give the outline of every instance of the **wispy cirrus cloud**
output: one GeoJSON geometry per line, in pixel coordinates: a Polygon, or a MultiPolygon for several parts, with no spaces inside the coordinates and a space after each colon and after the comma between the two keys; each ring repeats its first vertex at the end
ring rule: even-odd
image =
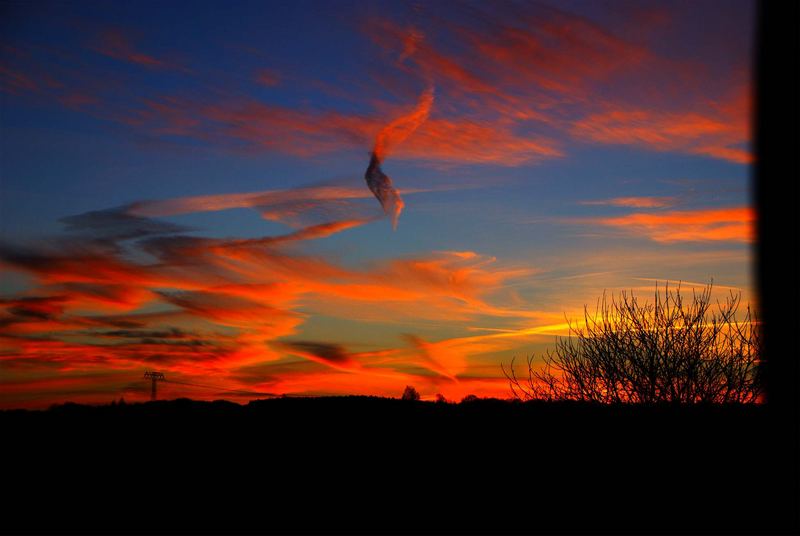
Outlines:
{"type": "Polygon", "coordinates": [[[606,144],[635,145],[658,151],[677,151],[713,157],[741,164],[749,164],[753,162],[752,152],[746,147],[751,137],[746,129],[747,120],[738,116],[747,116],[747,111],[737,110],[733,117],[707,110],[701,112],[685,111],[670,111],[622,107],[614,110],[591,114],[576,121],[570,131],[575,137],[606,144]]]}
{"type": "Polygon", "coordinates": [[[615,228],[627,233],[646,237],[658,242],[672,242],[695,241],[701,242],[714,241],[753,242],[754,238],[755,210],[751,207],[725,207],[651,213],[634,213],[622,216],[576,219],[573,223],[615,228]]]}
{"type": "Polygon", "coordinates": [[[273,87],[279,85],[281,82],[281,77],[280,73],[274,70],[270,69],[260,69],[256,74],[255,79],[257,83],[263,86],[268,87],[273,87]]]}
{"type": "Polygon", "coordinates": [[[212,212],[238,208],[250,208],[258,212],[265,219],[281,222],[291,226],[303,226],[317,219],[329,219],[340,215],[342,209],[350,214],[358,211],[352,202],[369,198],[373,195],[367,190],[354,184],[336,183],[330,183],[280,190],[271,190],[243,193],[233,193],[192,196],[160,200],[148,200],[131,203],[126,210],[128,214],[151,218],[203,212],[212,212]]]}
{"type": "Polygon", "coordinates": [[[365,173],[365,179],[369,188],[379,201],[385,213],[391,217],[393,228],[396,229],[399,216],[403,209],[404,203],[390,177],[383,172],[381,165],[391,150],[404,141],[427,119],[433,104],[433,87],[421,95],[415,108],[409,113],[395,119],[378,132],[371,155],[369,165],[365,173]]]}
{"type": "MultiPolygon", "coordinates": [[[[361,392],[375,392],[377,384],[398,386],[414,377],[432,385],[465,369],[462,362],[433,356],[421,338],[401,339],[396,347],[354,352],[340,342],[306,340],[301,333],[308,318],[317,313],[360,317],[369,322],[393,323],[399,319],[466,320],[482,315],[506,317],[525,316],[528,312],[511,310],[492,304],[489,298],[508,281],[529,271],[497,266],[495,260],[470,252],[443,252],[397,259],[351,268],[285,245],[329,236],[367,222],[340,220],[309,225],[286,234],[249,239],[190,236],[185,228],[144,215],[183,213],[240,206],[265,207],[264,193],[159,202],[145,202],[64,218],[68,232],[62,240],[45,247],[4,245],[0,250],[0,261],[5,268],[27,274],[36,283],[23,293],[0,300],[0,367],[17,375],[56,370],[64,374],[88,374],[100,371],[136,370],[143,366],[157,367],[178,378],[215,374],[227,388],[248,389],[266,387],[257,380],[245,385],[233,380],[238,370],[295,356],[361,377],[361,392]]],[[[323,201],[327,191],[311,189],[323,201]]]]}
{"type": "Polygon", "coordinates": [[[661,208],[674,205],[678,200],[674,197],[667,197],[663,196],[659,197],[647,196],[635,196],[631,197],[617,197],[608,199],[579,201],[581,205],[598,206],[610,206],[640,208],[661,208]]]}
{"type": "Polygon", "coordinates": [[[0,89],[8,93],[17,94],[27,94],[39,92],[39,84],[25,72],[18,71],[6,66],[0,65],[0,89]]]}
{"type": "MultiPolygon", "coordinates": [[[[495,185],[501,176],[536,176],[528,170],[492,170],[571,158],[591,145],[702,156],[736,164],[749,164],[749,82],[715,65],[699,65],[693,53],[648,38],[647,24],[670,25],[670,8],[633,17],[628,6],[612,17],[589,8],[593,20],[540,4],[497,5],[415,5],[402,24],[386,19],[354,20],[357,31],[341,50],[358,45],[360,53],[335,74],[303,73],[301,56],[259,48],[258,62],[231,63],[229,74],[195,56],[192,71],[180,68],[157,42],[136,38],[135,29],[111,29],[90,43],[78,36],[80,51],[34,46],[30,55],[3,53],[0,78],[10,102],[51,103],[111,124],[120,144],[141,139],[231,154],[283,155],[301,159],[375,153],[366,177],[376,185],[371,192],[355,168],[352,183],[330,183],[283,190],[224,194],[140,201],[62,219],[66,232],[42,244],[0,245],[1,269],[23,274],[27,289],[0,299],[0,369],[16,378],[28,374],[30,389],[104,397],[127,384],[112,376],[156,366],[174,377],[215,376],[226,387],[258,392],[398,394],[409,383],[428,396],[439,390],[454,399],[471,392],[493,394],[507,392],[496,360],[566,332],[561,312],[580,309],[575,303],[632,273],[678,277],[693,267],[743,263],[754,217],[742,201],[715,189],[715,202],[736,206],[680,210],[678,198],[645,196],[635,189],[581,204],[611,207],[603,216],[568,221],[603,237],[631,236],[630,249],[607,248],[608,241],[590,253],[580,240],[558,246],[581,249],[576,269],[539,285],[530,283],[544,258],[563,268],[564,252],[540,241],[514,264],[481,253],[473,240],[450,242],[459,222],[448,221],[425,239],[443,239],[434,249],[361,263],[349,257],[345,233],[375,240],[365,227],[388,214],[396,219],[408,194],[442,188],[420,176],[388,178],[394,159],[414,162],[398,169],[463,167],[452,178],[495,185]],[[288,228],[268,234],[224,236],[171,223],[169,217],[244,207],[288,228]],[[111,391],[86,390],[76,376],[97,374],[111,391]],[[688,242],[716,243],[709,247],[662,245],[688,242]],[[75,377],[74,381],[38,381],[38,377],[75,377]],[[426,189],[402,188],[414,179],[426,189]],[[648,259],[656,246],[667,253],[648,259]]],[[[449,206],[434,217],[446,219],[465,196],[441,196],[449,206]]],[[[357,257],[381,255],[388,243],[367,251],[360,242],[357,257]]],[[[487,240],[514,236],[490,226],[487,240]]],[[[411,247],[402,232],[391,236],[403,248],[411,247]]],[[[215,49],[213,64],[226,57],[215,49]]]]}
{"type": "MultiPolygon", "coordinates": [[[[304,157],[318,156],[340,151],[369,148],[387,123],[387,117],[403,115],[404,111],[396,106],[383,106],[373,113],[349,114],[333,111],[295,109],[267,104],[254,99],[222,98],[213,103],[203,103],[177,97],[160,96],[146,99],[142,106],[114,114],[114,120],[154,135],[169,135],[196,139],[225,147],[281,153],[304,157]]],[[[564,156],[561,144],[548,136],[522,131],[508,121],[492,122],[461,116],[431,117],[392,153],[399,159],[456,164],[491,164],[505,166],[516,166],[564,156]]]]}
{"type": "MultiPolygon", "coordinates": [[[[13,61],[0,66],[6,92],[35,94],[107,121],[113,121],[152,138],[184,138],[223,150],[270,152],[306,157],[369,148],[394,117],[406,114],[403,103],[416,99],[423,88],[437,87],[437,106],[428,119],[394,154],[395,158],[454,165],[484,164],[519,167],[569,155],[575,142],[634,146],[642,149],[700,155],[742,164],[750,163],[750,83],[746,75],[716,79],[690,57],[667,57],[645,38],[647,25],[669,25],[662,8],[622,14],[615,28],[582,16],[539,4],[509,5],[491,11],[480,6],[431,6],[411,25],[373,16],[358,27],[374,43],[375,56],[384,59],[333,89],[358,105],[343,107],[331,102],[324,106],[290,105],[252,92],[253,85],[309,90],[324,82],[290,77],[272,69],[252,68],[247,86],[210,86],[204,91],[158,90],[146,84],[133,88],[127,78],[107,87],[114,74],[93,72],[84,65],[53,56],[46,61],[13,61]],[[126,103],[120,107],[119,92],[130,93],[126,103]]],[[[142,50],[132,29],[116,28],[103,28],[89,46],[98,53],[151,70],[155,76],[176,71],[176,63],[142,50]]],[[[203,78],[182,69],[184,75],[203,78]]]]}
{"type": "Polygon", "coordinates": [[[109,28],[100,32],[91,46],[93,50],[99,53],[118,60],[134,64],[151,69],[173,67],[170,63],[143,52],[134,45],[128,32],[120,28],[109,28]]]}
{"type": "MultiPolygon", "coordinates": [[[[651,19],[663,25],[663,12],[654,18],[637,15],[624,36],[591,20],[560,10],[538,5],[517,5],[490,12],[477,8],[459,13],[458,23],[445,16],[430,16],[430,23],[403,27],[386,20],[373,20],[363,26],[370,37],[385,50],[399,55],[398,68],[401,72],[435,84],[441,93],[440,107],[444,114],[458,115],[484,125],[507,130],[528,130],[519,138],[535,139],[537,130],[541,139],[563,142],[564,135],[573,140],[635,146],[650,150],[697,154],[744,164],[751,163],[750,140],[750,82],[734,74],[724,85],[688,59],[678,60],[660,54],[634,28],[651,19]]],[[[388,75],[384,84],[395,87],[399,78],[388,75]]],[[[536,161],[536,151],[530,150],[531,159],[518,159],[516,163],[536,161]]],[[[558,155],[542,153],[546,158],[558,155]]]]}

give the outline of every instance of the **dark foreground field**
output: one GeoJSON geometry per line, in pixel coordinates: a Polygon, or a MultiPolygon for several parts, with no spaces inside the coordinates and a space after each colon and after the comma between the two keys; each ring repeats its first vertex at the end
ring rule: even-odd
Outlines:
{"type": "Polygon", "coordinates": [[[515,403],[487,400],[458,404],[440,404],[360,397],[264,400],[242,406],[225,402],[204,403],[186,400],[99,407],[64,405],[43,412],[1,411],[5,503],[0,532],[272,533],[301,532],[553,533],[558,532],[764,533],[787,532],[793,528],[796,496],[787,485],[797,477],[777,453],[770,413],[766,407],[603,407],[573,404],[515,403]]]}

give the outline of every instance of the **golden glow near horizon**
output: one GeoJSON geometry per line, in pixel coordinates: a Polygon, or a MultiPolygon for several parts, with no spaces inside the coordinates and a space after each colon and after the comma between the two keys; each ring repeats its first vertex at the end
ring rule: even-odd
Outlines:
{"type": "Polygon", "coordinates": [[[197,18],[177,25],[136,5],[88,14],[85,6],[65,6],[61,17],[20,9],[20,31],[4,36],[0,75],[4,135],[0,302],[0,407],[42,406],[65,401],[147,400],[143,369],[158,369],[174,380],[216,385],[220,391],[165,384],[161,396],[246,400],[260,393],[399,395],[410,384],[424,397],[511,396],[500,365],[545,351],[604,294],[631,291],[645,301],[668,281],[688,293],[714,280],[714,298],[737,292],[755,306],[751,269],[756,214],[750,199],[752,5],[746,2],[687,8],[671,4],[577,3],[569,13],[559,6],[478,6],[389,4],[342,17],[263,20],[265,15],[235,2],[229,7],[242,25],[235,35],[223,27],[213,31],[214,47],[192,39],[202,21],[213,21],[215,11],[198,8],[197,18]],[[62,20],[83,20],[81,34],[62,20]],[[30,30],[38,25],[54,28],[52,36],[30,30]]]}

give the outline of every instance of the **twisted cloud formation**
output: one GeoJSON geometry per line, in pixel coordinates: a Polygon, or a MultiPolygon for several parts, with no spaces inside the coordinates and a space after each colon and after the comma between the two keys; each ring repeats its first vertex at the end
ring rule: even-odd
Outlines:
{"type": "Polygon", "coordinates": [[[412,112],[396,119],[382,129],[376,137],[375,145],[371,155],[370,162],[365,174],[365,179],[369,188],[379,201],[385,213],[391,216],[393,229],[396,229],[399,216],[404,206],[404,202],[392,182],[391,178],[382,171],[381,164],[393,147],[403,141],[410,135],[428,118],[433,101],[433,88],[429,88],[421,95],[415,108],[412,112]]]}

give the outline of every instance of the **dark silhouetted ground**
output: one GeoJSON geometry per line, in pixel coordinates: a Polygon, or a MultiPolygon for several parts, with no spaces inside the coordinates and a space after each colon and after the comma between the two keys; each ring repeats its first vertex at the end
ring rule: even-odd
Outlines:
{"type": "Polygon", "coordinates": [[[786,485],[797,477],[785,471],[774,452],[770,412],[765,406],[653,407],[608,407],[561,403],[519,403],[485,400],[455,405],[363,397],[274,399],[241,404],[182,400],[98,407],[65,405],[38,412],[10,411],[0,412],[6,467],[3,487],[7,494],[0,532],[313,533],[423,532],[428,533],[772,533],[790,531],[794,499],[786,485]]]}

